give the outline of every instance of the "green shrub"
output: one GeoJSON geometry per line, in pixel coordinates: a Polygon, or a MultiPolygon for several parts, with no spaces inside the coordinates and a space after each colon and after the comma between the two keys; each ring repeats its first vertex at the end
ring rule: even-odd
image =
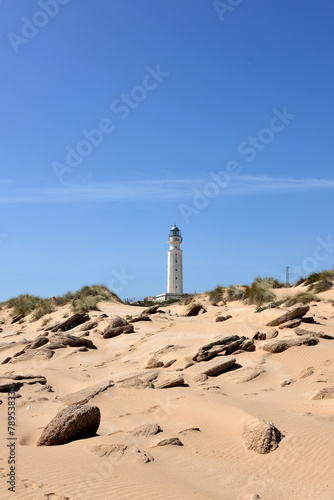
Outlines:
{"type": "Polygon", "coordinates": [[[306,291],[307,292],[300,292],[293,296],[287,299],[286,306],[290,306],[294,305],[298,303],[307,304],[313,301],[315,301],[319,302],[320,300],[317,296],[313,294],[306,291]]]}
{"type": "Polygon", "coordinates": [[[294,287],[298,286],[302,284],[306,281],[306,277],[303,277],[301,275],[294,285],[294,287]]]}
{"type": "Polygon", "coordinates": [[[272,302],[276,297],[274,293],[270,288],[269,283],[262,280],[255,280],[250,286],[246,287],[244,298],[250,304],[254,304],[260,307],[264,303],[268,302],[272,302]]]}
{"type": "Polygon", "coordinates": [[[40,299],[40,301],[39,305],[32,318],[33,322],[38,320],[42,317],[55,311],[56,309],[51,300],[52,299],[40,299]]]}
{"type": "Polygon", "coordinates": [[[214,305],[223,300],[224,291],[225,289],[221,286],[217,286],[213,291],[209,292],[209,301],[214,305]]]}
{"type": "Polygon", "coordinates": [[[37,308],[39,307],[41,301],[40,297],[27,294],[22,294],[14,299],[10,299],[11,307],[13,307],[13,316],[22,314],[27,315],[37,308]]]}
{"type": "Polygon", "coordinates": [[[282,288],[286,286],[285,284],[276,279],[272,277],[264,277],[258,276],[254,281],[258,283],[263,283],[261,284],[267,285],[271,288],[282,288]]]}
{"type": "Polygon", "coordinates": [[[242,300],[243,300],[245,293],[244,289],[239,287],[236,285],[231,285],[227,290],[227,298],[229,301],[242,300]]]}

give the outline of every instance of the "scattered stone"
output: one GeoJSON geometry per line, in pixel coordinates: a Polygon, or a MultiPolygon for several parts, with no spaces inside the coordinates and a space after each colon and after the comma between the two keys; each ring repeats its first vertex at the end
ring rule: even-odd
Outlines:
{"type": "Polygon", "coordinates": [[[11,381],[12,382],[0,382],[0,393],[10,392],[19,390],[23,385],[23,382],[18,382],[20,381],[15,382],[11,381]]]}
{"type": "Polygon", "coordinates": [[[139,463],[145,464],[154,461],[154,457],[149,453],[143,450],[136,449],[135,451],[136,455],[136,461],[139,463]]]}
{"type": "Polygon", "coordinates": [[[312,335],[316,337],[330,340],[334,340],[334,337],[323,332],[317,332],[301,328],[295,328],[295,333],[300,336],[307,335],[312,335]]]}
{"type": "Polygon", "coordinates": [[[72,405],[60,411],[51,421],[46,427],[42,433],[40,438],[38,441],[37,446],[49,446],[65,444],[71,441],[90,437],[94,436],[99,427],[101,417],[99,408],[95,406],[72,405]]]}
{"type": "Polygon", "coordinates": [[[313,324],[317,322],[315,320],[313,316],[306,317],[305,316],[301,318],[301,322],[306,323],[311,323],[313,324]]]}
{"type": "Polygon", "coordinates": [[[260,375],[266,371],[260,366],[247,366],[243,368],[242,368],[236,372],[230,375],[236,383],[245,383],[250,381],[256,378],[260,375]]]}
{"type": "Polygon", "coordinates": [[[13,324],[24,318],[25,316],[24,314],[21,314],[14,316],[11,321],[11,324],[13,324]]]}
{"type": "Polygon", "coordinates": [[[193,379],[194,382],[198,383],[202,383],[206,381],[207,379],[208,381],[208,376],[203,374],[198,374],[200,375],[196,375],[193,379]]]}
{"type": "Polygon", "coordinates": [[[184,384],[184,380],[182,376],[178,376],[171,378],[161,382],[155,384],[155,389],[161,389],[174,387],[179,386],[183,386],[184,384]]]}
{"type": "Polygon", "coordinates": [[[305,378],[309,376],[313,375],[314,371],[314,368],[312,367],[308,367],[302,371],[299,378],[305,378]]]}
{"type": "Polygon", "coordinates": [[[273,353],[279,353],[284,351],[292,347],[304,345],[311,346],[319,344],[319,340],[313,336],[306,336],[308,337],[296,338],[285,338],[273,340],[261,346],[263,350],[273,353]]]}
{"type": "Polygon", "coordinates": [[[32,342],[30,346],[30,349],[35,349],[40,347],[48,343],[50,339],[45,336],[37,336],[32,342]]]}
{"type": "Polygon", "coordinates": [[[56,348],[69,346],[72,347],[79,347],[84,346],[90,349],[98,349],[91,340],[81,337],[77,337],[73,335],[66,333],[57,333],[49,337],[50,345],[47,346],[50,348],[56,348]]]}
{"type": "Polygon", "coordinates": [[[86,322],[85,325],[84,323],[80,329],[82,331],[87,331],[97,327],[98,326],[98,322],[93,320],[93,321],[86,322]]]}
{"type": "Polygon", "coordinates": [[[277,337],[279,333],[278,330],[270,330],[270,331],[266,333],[266,340],[269,340],[277,337]]]}
{"type": "Polygon", "coordinates": [[[187,313],[185,313],[184,317],[189,317],[198,315],[200,310],[202,309],[202,305],[200,304],[194,304],[187,313]]]}
{"type": "Polygon", "coordinates": [[[280,385],[282,386],[280,387],[284,387],[291,384],[291,380],[287,380],[283,381],[280,385]]]}
{"type": "Polygon", "coordinates": [[[303,306],[298,306],[289,311],[275,319],[269,322],[266,326],[277,326],[279,325],[295,318],[301,317],[303,316],[309,311],[310,307],[306,305],[301,305],[303,306]]]}
{"type": "Polygon", "coordinates": [[[267,335],[266,333],[262,333],[258,331],[258,332],[255,333],[253,337],[253,340],[259,340],[263,341],[267,339],[267,335]]]}
{"type": "Polygon", "coordinates": [[[164,363],[163,362],[158,360],[154,357],[152,357],[147,363],[146,368],[150,369],[163,367],[164,365],[164,363]]]}
{"type": "Polygon", "coordinates": [[[223,360],[222,361],[212,360],[205,363],[205,368],[202,373],[204,375],[210,376],[214,376],[219,374],[225,371],[229,368],[234,365],[236,361],[236,357],[225,357],[221,359],[223,360]]]}
{"type": "Polygon", "coordinates": [[[141,315],[134,317],[128,320],[130,324],[131,323],[142,321],[152,321],[150,317],[147,315],[141,315]]]}
{"type": "Polygon", "coordinates": [[[157,312],[159,308],[159,305],[154,305],[144,310],[144,311],[140,314],[144,316],[146,315],[153,314],[157,312]]]}
{"type": "Polygon", "coordinates": [[[121,318],[118,316],[112,320],[105,328],[103,333],[103,337],[106,339],[114,337],[119,335],[123,333],[133,333],[134,329],[133,325],[128,323],[124,318],[121,318]]]}
{"type": "Polygon", "coordinates": [[[60,330],[61,331],[66,331],[70,329],[72,329],[81,324],[87,322],[90,318],[88,314],[86,313],[75,313],[75,314],[66,319],[62,322],[50,330],[54,333],[60,330]]]}
{"type": "Polygon", "coordinates": [[[320,390],[312,399],[313,400],[330,399],[334,399],[334,388],[332,385],[331,387],[327,387],[320,390]]]}
{"type": "Polygon", "coordinates": [[[182,346],[174,345],[168,345],[163,348],[159,350],[154,353],[155,356],[164,355],[169,353],[183,348],[182,346]]]}
{"type": "Polygon", "coordinates": [[[100,320],[104,319],[108,317],[108,315],[104,313],[103,313],[99,315],[98,318],[100,320]]]}
{"type": "Polygon", "coordinates": [[[49,348],[43,347],[42,348],[24,351],[19,352],[17,357],[15,354],[10,360],[9,362],[10,364],[23,361],[34,360],[34,361],[51,359],[53,356],[55,352],[49,348]]]}
{"type": "Polygon", "coordinates": [[[278,327],[279,329],[290,328],[294,328],[300,326],[301,322],[301,319],[296,318],[291,320],[290,320],[284,323],[279,325],[278,327]]]}
{"type": "Polygon", "coordinates": [[[66,395],[58,399],[62,402],[68,405],[81,404],[85,404],[91,399],[101,393],[114,386],[114,383],[111,379],[107,382],[103,382],[72,393],[66,395]]]}
{"type": "Polygon", "coordinates": [[[7,357],[0,363],[3,364],[7,364],[12,358],[11,357],[7,357]]]}
{"type": "Polygon", "coordinates": [[[270,422],[262,420],[257,420],[245,425],[242,435],[245,444],[248,449],[260,454],[264,454],[269,453],[277,449],[279,443],[285,436],[270,422]]]}
{"type": "Polygon", "coordinates": [[[184,368],[185,369],[187,369],[191,367],[192,365],[193,367],[195,363],[191,362],[190,362],[186,364],[184,368]]]}
{"type": "Polygon", "coordinates": [[[183,443],[178,439],[180,438],[169,438],[171,439],[166,439],[161,441],[158,443],[157,443],[156,447],[158,446],[175,445],[179,446],[183,446],[183,443]]]}
{"type": "Polygon", "coordinates": [[[176,362],[176,359],[173,359],[169,361],[164,364],[164,368],[168,368],[169,367],[176,362]]]}
{"type": "Polygon", "coordinates": [[[122,388],[133,388],[140,389],[149,388],[153,389],[154,387],[153,383],[151,381],[147,380],[143,380],[139,378],[133,378],[120,384],[121,389],[122,388]]]}
{"type": "Polygon", "coordinates": [[[197,431],[195,432],[200,432],[200,429],[198,427],[194,427],[192,428],[188,428],[183,430],[177,433],[180,434],[187,434],[188,432],[197,431]]]}
{"type": "Polygon", "coordinates": [[[215,321],[218,322],[222,322],[232,318],[232,316],[230,315],[226,315],[228,316],[217,316],[215,321]]]}
{"type": "Polygon", "coordinates": [[[89,450],[96,455],[100,457],[109,456],[114,453],[120,453],[122,456],[127,448],[127,446],[123,444],[100,444],[102,445],[90,446],[88,448],[89,450]]]}
{"type": "Polygon", "coordinates": [[[143,436],[147,437],[153,435],[155,435],[162,431],[162,430],[158,424],[146,424],[136,428],[130,432],[133,436],[143,436]]]}

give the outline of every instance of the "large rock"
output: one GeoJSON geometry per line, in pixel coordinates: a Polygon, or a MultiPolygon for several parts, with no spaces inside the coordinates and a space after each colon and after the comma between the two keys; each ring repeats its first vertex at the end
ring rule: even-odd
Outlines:
{"type": "Polygon", "coordinates": [[[220,360],[222,361],[216,359],[208,361],[203,363],[203,369],[200,373],[207,376],[214,376],[219,374],[223,372],[235,364],[237,358],[233,357],[224,357],[220,360]]]}
{"type": "Polygon", "coordinates": [[[330,399],[334,399],[334,387],[332,386],[330,387],[326,387],[322,389],[312,398],[313,400],[330,399]]]}
{"type": "Polygon", "coordinates": [[[177,377],[170,378],[166,380],[154,384],[154,387],[157,389],[162,389],[174,387],[179,386],[183,386],[184,384],[184,380],[182,376],[175,376],[177,377]]]}
{"type": "Polygon", "coordinates": [[[248,449],[260,454],[264,454],[269,453],[277,449],[279,443],[284,436],[272,423],[262,420],[257,420],[250,423],[245,426],[242,435],[245,444],[248,449]]]}
{"type": "Polygon", "coordinates": [[[309,310],[309,306],[305,305],[301,305],[303,306],[298,306],[289,311],[275,319],[269,322],[266,326],[277,326],[279,325],[295,318],[299,318],[305,315],[309,310]]]}
{"type": "Polygon", "coordinates": [[[157,433],[162,432],[162,430],[158,424],[145,424],[132,430],[131,433],[134,436],[143,436],[147,437],[152,435],[156,435],[157,433]]]}
{"type": "Polygon", "coordinates": [[[304,345],[310,346],[318,344],[319,340],[313,336],[305,336],[307,337],[295,338],[285,338],[273,340],[261,346],[263,350],[273,353],[279,353],[284,351],[292,347],[304,345]]]}
{"type": "Polygon", "coordinates": [[[195,316],[199,314],[199,312],[202,308],[202,305],[200,304],[194,304],[184,316],[187,317],[195,316]]]}
{"type": "Polygon", "coordinates": [[[87,331],[97,327],[98,326],[98,322],[94,320],[90,321],[89,321],[85,323],[84,323],[80,329],[82,331],[87,331]]]}
{"type": "Polygon", "coordinates": [[[45,336],[39,335],[41,336],[39,336],[35,338],[30,346],[30,349],[35,349],[40,347],[48,343],[49,341],[49,339],[45,336]]]}
{"type": "Polygon", "coordinates": [[[73,347],[79,347],[83,346],[92,349],[97,349],[97,348],[92,341],[86,338],[82,337],[77,337],[73,335],[66,333],[57,333],[49,337],[49,343],[48,347],[55,348],[59,344],[58,348],[62,346],[64,347],[68,346],[73,347]]]}
{"type": "Polygon", "coordinates": [[[130,324],[131,323],[142,321],[152,321],[150,317],[147,315],[141,315],[134,317],[128,320],[130,324]]]}
{"type": "Polygon", "coordinates": [[[294,328],[300,326],[301,322],[301,319],[299,318],[295,318],[279,325],[278,327],[279,329],[290,328],[294,328]]]}
{"type": "Polygon", "coordinates": [[[99,427],[101,417],[99,408],[95,406],[73,405],[60,411],[51,421],[46,427],[38,441],[37,446],[49,446],[65,444],[71,441],[90,437],[94,436],[99,427]]]}
{"type": "Polygon", "coordinates": [[[88,314],[86,313],[75,313],[75,314],[71,316],[64,321],[60,323],[55,325],[51,330],[53,332],[61,331],[65,331],[73,328],[83,323],[87,322],[90,318],[88,314]]]}
{"type": "Polygon", "coordinates": [[[72,393],[66,395],[60,398],[59,397],[60,401],[68,405],[79,404],[86,404],[89,400],[113,386],[114,386],[114,382],[110,379],[109,381],[100,383],[72,393]]]}
{"type": "Polygon", "coordinates": [[[52,350],[43,346],[42,348],[30,350],[29,348],[26,352],[22,351],[21,352],[18,356],[13,356],[10,360],[9,362],[10,364],[18,362],[25,361],[33,360],[36,362],[38,362],[42,360],[46,360],[52,358],[55,352],[52,350]]]}
{"type": "Polygon", "coordinates": [[[179,438],[171,438],[169,439],[163,440],[157,443],[156,446],[163,446],[170,445],[183,446],[183,444],[180,440],[179,438]]]}
{"type": "Polygon", "coordinates": [[[157,312],[160,306],[159,307],[159,303],[158,305],[154,305],[146,309],[140,314],[145,315],[153,314],[157,312]]]}
{"type": "Polygon", "coordinates": [[[11,324],[13,324],[24,318],[25,315],[24,314],[21,314],[14,316],[11,321],[11,324]]]}
{"type": "Polygon", "coordinates": [[[114,337],[119,335],[123,333],[133,333],[134,329],[133,325],[128,323],[128,321],[123,318],[116,316],[105,328],[103,333],[103,337],[106,339],[114,337]]]}

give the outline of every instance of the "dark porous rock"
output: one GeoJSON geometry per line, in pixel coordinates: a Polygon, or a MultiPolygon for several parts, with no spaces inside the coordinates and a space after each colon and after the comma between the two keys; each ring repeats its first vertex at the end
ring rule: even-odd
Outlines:
{"type": "Polygon", "coordinates": [[[74,440],[86,438],[94,436],[99,428],[101,416],[99,408],[95,406],[84,405],[72,405],[60,411],[51,421],[46,427],[38,441],[37,446],[49,446],[65,444],[74,440]]]}
{"type": "Polygon", "coordinates": [[[198,315],[200,310],[202,309],[202,305],[200,304],[194,304],[184,316],[186,317],[190,317],[198,315]]]}
{"type": "Polygon", "coordinates": [[[230,315],[226,315],[228,316],[217,316],[215,321],[218,322],[222,322],[227,320],[233,317],[230,315]]]}
{"type": "Polygon", "coordinates": [[[290,320],[296,318],[300,318],[306,314],[309,311],[310,307],[306,305],[301,305],[303,306],[298,306],[289,311],[275,319],[269,322],[266,326],[277,326],[290,320]]]}
{"type": "Polygon", "coordinates": [[[68,405],[81,404],[85,404],[91,399],[101,393],[105,391],[109,388],[114,386],[114,382],[110,379],[109,381],[100,383],[75,392],[71,393],[59,398],[60,401],[68,405]]]}
{"type": "Polygon", "coordinates": [[[142,321],[152,321],[150,317],[147,315],[141,315],[134,317],[128,320],[130,324],[131,323],[142,321]]]}
{"type": "Polygon", "coordinates": [[[154,305],[146,309],[140,314],[145,315],[153,314],[157,312],[160,306],[159,307],[159,303],[158,305],[154,305]]]}
{"type": "Polygon", "coordinates": [[[266,454],[271,452],[277,449],[280,442],[285,436],[270,422],[262,420],[257,420],[245,425],[244,430],[242,435],[245,444],[248,449],[260,454],[266,454]]]}
{"type": "Polygon", "coordinates": [[[177,377],[170,378],[166,380],[156,383],[154,385],[156,389],[161,389],[170,388],[178,386],[183,386],[184,384],[184,380],[182,376],[175,376],[177,377]]]}
{"type": "Polygon", "coordinates": [[[290,320],[278,326],[279,329],[290,328],[294,328],[300,326],[301,322],[301,320],[300,318],[297,318],[290,320]]]}
{"type": "Polygon", "coordinates": [[[313,336],[306,336],[299,338],[285,338],[273,340],[260,347],[267,352],[275,353],[279,353],[284,351],[292,347],[300,346],[304,345],[311,346],[319,344],[319,340],[313,336]]]}
{"type": "Polygon", "coordinates": [[[82,324],[83,323],[87,322],[90,318],[88,314],[86,313],[75,313],[75,314],[66,319],[62,322],[54,327],[54,328],[50,331],[54,333],[58,331],[66,331],[82,324]]]}
{"type": "Polygon", "coordinates": [[[80,330],[83,331],[87,331],[97,327],[98,326],[98,322],[93,320],[93,321],[86,322],[86,323],[81,326],[80,330]]]}
{"type": "Polygon", "coordinates": [[[161,441],[156,444],[156,446],[163,446],[170,445],[183,446],[183,443],[178,439],[180,438],[169,438],[171,439],[166,439],[161,441]]]}
{"type": "Polygon", "coordinates": [[[332,399],[334,399],[334,387],[332,386],[330,387],[326,387],[320,390],[312,399],[313,400],[332,399]]]}
{"type": "Polygon", "coordinates": [[[132,430],[131,433],[134,436],[145,436],[145,437],[158,434],[160,432],[162,432],[162,430],[158,424],[145,424],[132,430]]]}
{"type": "Polygon", "coordinates": [[[36,337],[32,342],[30,346],[30,349],[35,349],[40,347],[48,343],[50,339],[45,336],[39,335],[41,336],[36,337]]]}
{"type": "Polygon", "coordinates": [[[63,347],[69,346],[72,347],[79,347],[84,346],[90,349],[97,349],[97,348],[92,341],[86,338],[81,337],[77,337],[73,335],[66,333],[58,333],[49,337],[50,343],[50,347],[55,348],[55,344],[58,344],[63,347]]]}
{"type": "Polygon", "coordinates": [[[319,338],[330,340],[334,340],[334,337],[328,334],[326,334],[323,332],[317,332],[305,329],[299,328],[295,328],[295,333],[299,336],[308,335],[312,335],[319,338]]]}
{"type": "Polygon", "coordinates": [[[11,324],[13,324],[24,318],[25,316],[24,314],[21,314],[14,316],[11,321],[11,324]]]}

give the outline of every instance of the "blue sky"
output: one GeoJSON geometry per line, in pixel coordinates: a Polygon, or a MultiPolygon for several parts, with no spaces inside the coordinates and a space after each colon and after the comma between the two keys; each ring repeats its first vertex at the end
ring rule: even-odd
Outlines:
{"type": "Polygon", "coordinates": [[[332,149],[334,105],[333,28],[334,5],[329,1],[291,0],[270,1],[152,0],[1,0],[0,5],[1,74],[0,223],[0,301],[24,292],[47,296],[61,294],[87,284],[105,283],[123,298],[142,297],[166,291],[167,234],[175,222],[184,234],[184,291],[203,291],[222,285],[250,283],[257,275],[271,275],[283,280],[286,266],[291,266],[292,278],[334,265],[333,231],[330,222],[334,185],[332,149]]]}

